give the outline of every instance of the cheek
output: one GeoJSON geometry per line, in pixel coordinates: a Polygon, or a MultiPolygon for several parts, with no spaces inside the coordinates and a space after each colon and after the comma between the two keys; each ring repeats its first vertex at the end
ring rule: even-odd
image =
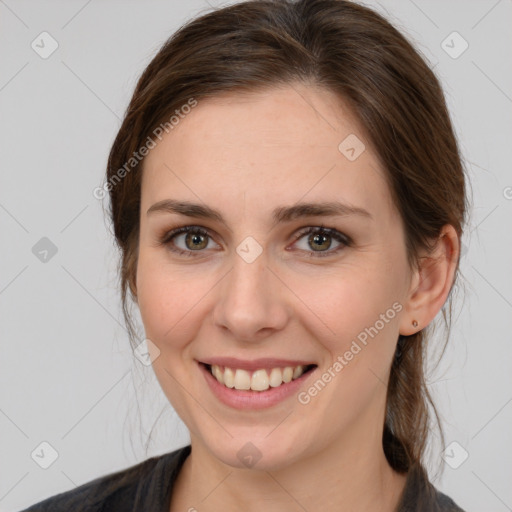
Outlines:
{"type": "Polygon", "coordinates": [[[176,275],[165,271],[165,265],[141,251],[139,258],[137,272],[137,281],[138,303],[147,337],[160,346],[168,336],[173,336],[173,325],[179,325],[178,321],[186,314],[187,293],[189,289],[176,275]]]}
{"type": "Polygon", "coordinates": [[[309,321],[308,328],[315,340],[322,345],[328,355],[324,362],[325,368],[324,377],[319,377],[326,385],[327,393],[320,392],[324,399],[318,401],[319,412],[318,417],[323,417],[320,410],[325,404],[329,404],[329,414],[334,422],[343,422],[356,417],[374,403],[381,403],[386,393],[386,382],[392,359],[398,334],[398,314],[401,308],[391,288],[391,283],[376,283],[368,273],[357,274],[354,270],[350,277],[315,280],[315,286],[308,287],[309,293],[305,296],[306,286],[302,287],[300,292],[310,310],[307,317],[309,321]],[[328,291],[321,292],[322,284],[328,291]]]}
{"type": "Polygon", "coordinates": [[[138,263],[137,276],[138,303],[147,338],[153,341],[163,352],[181,348],[194,338],[194,329],[198,329],[201,324],[198,318],[200,311],[199,305],[201,301],[212,287],[214,283],[198,277],[193,271],[192,267],[178,270],[159,258],[141,252],[138,263]]]}
{"type": "Polygon", "coordinates": [[[326,339],[339,340],[346,340],[355,335],[369,323],[376,320],[382,308],[382,304],[386,304],[386,294],[381,285],[371,278],[371,273],[365,269],[353,267],[349,269],[343,268],[338,272],[309,275],[295,276],[294,283],[294,292],[297,297],[297,307],[304,312],[303,317],[311,318],[310,327],[314,328],[318,336],[326,339]]]}
{"type": "Polygon", "coordinates": [[[326,361],[327,366],[341,355],[347,363],[342,373],[367,377],[369,367],[378,375],[385,375],[393,355],[398,334],[398,320],[401,306],[398,300],[399,296],[393,285],[393,276],[381,277],[383,272],[371,272],[368,268],[364,269],[352,268],[348,271],[327,276],[305,277],[296,280],[294,291],[301,300],[300,306],[302,321],[313,338],[320,342],[329,354],[330,361],[326,361]],[[367,369],[361,373],[361,367],[367,369]]]}

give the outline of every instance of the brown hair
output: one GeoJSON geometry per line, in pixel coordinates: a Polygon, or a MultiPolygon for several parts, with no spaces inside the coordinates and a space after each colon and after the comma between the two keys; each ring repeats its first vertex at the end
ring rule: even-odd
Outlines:
{"type": "MultiPolygon", "coordinates": [[[[187,23],[168,39],[140,77],[108,159],[107,179],[111,202],[110,211],[117,243],[121,252],[120,275],[123,310],[131,341],[135,344],[135,334],[127,301],[129,291],[132,300],[136,300],[135,280],[138,249],[142,160],[126,172],[126,164],[158,127],[192,98],[197,101],[224,93],[250,92],[296,82],[319,85],[335,93],[349,104],[357,116],[369,141],[383,165],[393,200],[403,220],[408,262],[411,269],[418,265],[420,249],[431,250],[445,224],[453,225],[460,239],[467,209],[465,173],[441,86],[433,72],[408,40],[380,15],[370,9],[347,0],[251,0],[214,10],[187,23]]],[[[431,331],[425,328],[413,335],[399,337],[396,356],[391,368],[387,396],[387,409],[383,433],[383,448],[390,464],[396,471],[405,472],[415,463],[421,464],[429,435],[432,406],[442,438],[439,418],[427,388],[425,374],[425,350],[431,331]]],[[[449,298],[449,321],[443,305],[443,319],[450,333],[453,286],[449,298]]],[[[459,273],[459,253],[454,284],[459,273]]]]}

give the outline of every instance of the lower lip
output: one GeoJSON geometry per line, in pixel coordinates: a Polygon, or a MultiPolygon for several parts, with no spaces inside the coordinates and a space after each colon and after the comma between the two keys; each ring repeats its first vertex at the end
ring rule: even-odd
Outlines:
{"type": "Polygon", "coordinates": [[[229,388],[218,382],[208,369],[204,364],[198,363],[200,370],[204,375],[207,382],[214,395],[224,404],[237,409],[261,409],[270,407],[284,400],[297,393],[304,382],[316,369],[316,367],[294,380],[274,388],[270,387],[269,389],[264,391],[242,390],[236,390],[233,388],[229,388]]]}

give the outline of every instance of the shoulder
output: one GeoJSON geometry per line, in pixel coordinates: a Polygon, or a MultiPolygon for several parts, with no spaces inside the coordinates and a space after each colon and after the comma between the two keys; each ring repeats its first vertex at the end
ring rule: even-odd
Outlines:
{"type": "Polygon", "coordinates": [[[52,496],[32,505],[20,512],[67,512],[71,510],[75,512],[99,512],[113,510],[120,512],[135,510],[134,506],[141,500],[149,496],[157,503],[165,498],[168,492],[167,486],[171,485],[183,461],[190,452],[190,444],[171,452],[151,458],[125,469],[102,476],[79,486],[74,489],[52,496]]]}
{"type": "Polygon", "coordinates": [[[465,512],[452,499],[435,488],[430,482],[426,471],[421,464],[414,464],[408,471],[406,484],[402,496],[397,512],[465,512]]]}
{"type": "Polygon", "coordinates": [[[458,506],[451,498],[437,490],[436,491],[436,501],[440,512],[466,512],[458,506]]]}

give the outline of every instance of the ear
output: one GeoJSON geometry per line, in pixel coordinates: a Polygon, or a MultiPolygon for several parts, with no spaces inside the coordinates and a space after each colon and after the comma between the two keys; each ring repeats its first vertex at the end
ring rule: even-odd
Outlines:
{"type": "Polygon", "coordinates": [[[451,288],[457,266],[460,247],[457,233],[452,225],[446,224],[442,229],[432,253],[422,255],[420,259],[419,268],[415,270],[412,278],[407,301],[404,305],[404,313],[401,318],[399,334],[407,336],[414,334],[429,324],[443,307],[451,288]],[[412,325],[413,319],[418,322],[417,328],[412,325]]]}

